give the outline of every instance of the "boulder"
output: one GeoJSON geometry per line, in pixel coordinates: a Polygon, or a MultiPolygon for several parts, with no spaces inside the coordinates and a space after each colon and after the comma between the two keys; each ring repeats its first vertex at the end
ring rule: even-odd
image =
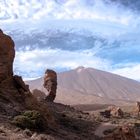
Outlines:
{"type": "Polygon", "coordinates": [[[56,96],[57,84],[57,75],[55,71],[48,69],[47,69],[45,73],[44,80],[44,88],[46,88],[48,92],[48,96],[44,99],[49,102],[53,102],[56,96]]]}
{"type": "Polygon", "coordinates": [[[124,113],[123,112],[121,109],[121,108],[114,106],[110,106],[107,110],[100,112],[100,115],[106,118],[115,117],[117,117],[122,118],[124,113]]]}
{"type": "Polygon", "coordinates": [[[124,113],[123,112],[121,109],[122,108],[117,107],[113,107],[110,111],[111,116],[114,117],[118,117],[122,118],[124,113]]]}
{"type": "Polygon", "coordinates": [[[0,83],[4,80],[8,78],[13,76],[13,63],[15,55],[14,41],[13,41],[11,37],[5,34],[4,34],[2,30],[0,30],[0,83]]]}

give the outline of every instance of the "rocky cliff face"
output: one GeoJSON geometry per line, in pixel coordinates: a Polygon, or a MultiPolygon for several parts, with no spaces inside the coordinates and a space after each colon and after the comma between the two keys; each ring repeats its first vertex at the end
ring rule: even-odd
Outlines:
{"type": "Polygon", "coordinates": [[[15,55],[14,42],[11,37],[3,33],[1,29],[0,32],[0,83],[7,78],[11,77],[13,74],[13,63],[15,55]]]}
{"type": "MultiPolygon", "coordinates": [[[[15,116],[15,115],[20,113],[25,110],[42,110],[38,108],[40,106],[36,99],[33,97],[29,89],[29,86],[25,84],[21,77],[16,75],[13,75],[13,63],[15,56],[15,47],[14,42],[11,37],[5,34],[4,34],[2,30],[0,30],[0,115],[4,115],[15,116]]],[[[48,113],[45,107],[44,108],[46,113],[48,113]]],[[[44,112],[43,110],[42,112],[44,112]]]]}

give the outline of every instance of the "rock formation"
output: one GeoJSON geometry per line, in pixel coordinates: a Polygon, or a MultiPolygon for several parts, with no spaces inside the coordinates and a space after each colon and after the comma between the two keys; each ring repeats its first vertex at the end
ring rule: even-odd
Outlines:
{"type": "Polygon", "coordinates": [[[48,92],[48,96],[44,99],[50,102],[53,102],[56,96],[57,84],[57,75],[55,71],[48,69],[47,69],[45,73],[44,80],[44,88],[46,88],[48,92]]]}
{"type": "Polygon", "coordinates": [[[121,108],[114,106],[110,106],[107,110],[100,112],[100,115],[106,117],[104,118],[117,117],[122,118],[124,113],[123,112],[121,109],[121,108]]]}
{"type": "Polygon", "coordinates": [[[29,90],[29,86],[25,84],[21,76],[15,75],[13,77],[14,82],[16,87],[20,93],[28,92],[29,90]]]}
{"type": "Polygon", "coordinates": [[[122,112],[121,108],[117,107],[112,107],[114,108],[110,109],[110,113],[112,117],[118,117],[122,118],[123,116],[123,110],[122,112]]]}
{"type": "Polygon", "coordinates": [[[12,115],[15,115],[17,111],[18,112],[19,112],[23,109],[26,108],[25,101],[25,99],[28,93],[29,96],[32,95],[27,85],[25,85],[24,80],[23,82],[22,77],[13,75],[13,63],[15,55],[15,46],[14,42],[11,37],[5,34],[4,34],[2,30],[0,30],[0,102],[0,109],[1,107],[0,113],[12,115]]]}
{"type": "Polygon", "coordinates": [[[7,78],[12,77],[13,73],[13,63],[15,55],[14,42],[11,38],[11,37],[5,34],[4,34],[2,30],[0,30],[0,83],[7,78]]]}
{"type": "Polygon", "coordinates": [[[2,30],[0,30],[0,119],[0,123],[4,121],[1,118],[3,116],[5,116],[5,120],[6,118],[7,120],[12,117],[12,118],[17,115],[20,114],[26,110],[35,110],[37,111],[44,116],[44,122],[48,127],[48,119],[51,123],[51,126],[54,122],[53,118],[49,113],[47,109],[47,105],[43,103],[38,102],[31,93],[29,89],[29,86],[24,83],[21,76],[13,75],[13,63],[15,55],[14,41],[13,41],[11,37],[5,34],[4,34],[2,30]]]}

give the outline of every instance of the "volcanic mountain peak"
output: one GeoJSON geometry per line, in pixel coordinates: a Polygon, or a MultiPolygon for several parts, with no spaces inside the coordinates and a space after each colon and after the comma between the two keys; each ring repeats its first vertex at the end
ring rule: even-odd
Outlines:
{"type": "MultiPolygon", "coordinates": [[[[140,99],[139,97],[140,93],[140,83],[136,81],[123,77],[118,75],[103,71],[92,68],[86,68],[81,66],[77,68],[66,72],[58,73],[58,85],[56,101],[59,102],[69,104],[85,104],[104,103],[118,103],[136,101],[140,99]]],[[[30,86],[31,91],[32,90],[36,88],[46,93],[42,85],[43,83],[43,78],[42,78],[31,81],[32,82],[28,81],[27,82],[30,86]]]]}

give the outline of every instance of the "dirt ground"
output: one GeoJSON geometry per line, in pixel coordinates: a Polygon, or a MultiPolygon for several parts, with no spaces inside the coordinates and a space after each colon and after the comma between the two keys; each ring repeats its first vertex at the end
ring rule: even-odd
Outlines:
{"type": "MultiPolygon", "coordinates": [[[[140,118],[137,114],[135,110],[135,104],[127,106],[119,106],[122,110],[124,112],[124,116],[121,118],[114,117],[106,118],[100,115],[101,110],[102,111],[105,111],[110,105],[95,104],[93,105],[78,105],[74,107],[83,111],[87,112],[91,115],[94,115],[96,123],[99,124],[96,128],[95,132],[93,133],[96,135],[100,138],[104,140],[106,136],[111,134],[115,132],[118,129],[125,125],[129,125],[129,126],[133,127],[137,124],[138,125],[140,125],[140,118]]],[[[139,127],[136,131],[140,132],[140,128],[139,127]]],[[[132,140],[136,140],[136,138],[132,138],[132,140]]],[[[139,137],[139,133],[138,132],[137,137],[139,137]]],[[[112,138],[111,140],[117,140],[112,138]]],[[[121,139],[119,140],[125,140],[123,139],[119,138],[121,139]]]]}

